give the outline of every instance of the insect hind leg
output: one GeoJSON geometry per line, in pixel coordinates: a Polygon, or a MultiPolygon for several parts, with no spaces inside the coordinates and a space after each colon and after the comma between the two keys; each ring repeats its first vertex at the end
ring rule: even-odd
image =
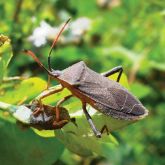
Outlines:
{"type": "Polygon", "coordinates": [[[116,73],[119,73],[117,78],[117,82],[119,82],[122,74],[123,73],[123,69],[122,66],[118,66],[116,67],[115,67],[112,69],[104,73],[101,74],[105,77],[106,77],[110,76],[116,73]]]}
{"type": "Polygon", "coordinates": [[[101,132],[102,135],[106,130],[107,135],[111,134],[110,133],[108,129],[107,125],[104,125],[101,130],[100,132],[101,132]]]}

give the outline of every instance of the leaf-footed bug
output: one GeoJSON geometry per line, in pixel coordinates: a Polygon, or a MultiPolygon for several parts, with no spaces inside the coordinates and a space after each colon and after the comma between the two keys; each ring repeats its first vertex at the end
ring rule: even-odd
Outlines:
{"type": "Polygon", "coordinates": [[[39,100],[40,100],[52,94],[57,93],[61,91],[66,87],[72,94],[65,97],[57,103],[56,108],[56,122],[60,121],[59,120],[60,112],[60,107],[63,102],[70,98],[74,96],[81,100],[82,104],[82,108],[85,115],[96,137],[101,137],[101,132],[97,130],[86,108],[87,103],[100,112],[108,116],[111,116],[117,119],[126,120],[138,120],[148,115],[148,112],[141,102],[126,89],[122,86],[119,83],[123,70],[121,66],[116,67],[109,71],[105,73],[101,74],[97,73],[86,66],[86,64],[82,61],[79,62],[61,71],[52,69],[50,62],[50,56],[53,49],[59,37],[64,29],[68,23],[70,19],[69,19],[62,28],[57,36],[53,42],[48,57],[48,63],[49,69],[46,68],[40,61],[33,52],[29,50],[23,51],[28,55],[32,57],[48,74],[52,78],[56,80],[61,84],[61,88],[49,92],[41,96],[39,100]],[[116,81],[111,80],[107,78],[107,77],[115,73],[119,73],[116,81]]]}

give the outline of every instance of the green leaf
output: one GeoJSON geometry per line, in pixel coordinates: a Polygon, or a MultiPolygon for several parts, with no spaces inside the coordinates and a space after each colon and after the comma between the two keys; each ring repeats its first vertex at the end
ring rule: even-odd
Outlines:
{"type": "Polygon", "coordinates": [[[50,130],[37,130],[39,129],[32,128],[35,133],[42,137],[55,137],[55,135],[54,131],[50,130]]]}
{"type": "Polygon", "coordinates": [[[131,90],[139,99],[140,97],[140,99],[145,97],[151,93],[152,89],[148,86],[144,85],[140,83],[133,83],[131,86],[131,90]]]}
{"type": "MultiPolygon", "coordinates": [[[[41,136],[46,137],[50,137],[55,136],[61,140],[68,148],[69,149],[77,154],[85,156],[90,155],[93,153],[97,153],[100,155],[104,155],[104,149],[102,148],[109,146],[114,147],[119,144],[118,143],[115,138],[111,135],[107,136],[106,133],[103,134],[101,139],[96,138],[89,125],[84,115],[82,110],[78,110],[75,112],[70,112],[70,116],[76,118],[76,122],[77,126],[73,123],[71,122],[69,123],[60,130],[52,131],[45,131],[47,130],[41,131],[35,130],[35,134],[36,133],[41,136]],[[98,147],[94,147],[90,145],[95,145],[98,147]]],[[[93,119],[93,121],[98,129],[99,130],[101,130],[104,125],[106,125],[110,131],[113,131],[123,127],[133,122],[131,121],[125,121],[117,120],[108,116],[103,115],[103,114],[98,112],[91,107],[90,106],[88,110],[91,115],[93,119]]],[[[20,108],[23,106],[17,106],[19,107],[17,108],[22,110],[22,114],[25,114],[25,109],[20,108]]],[[[11,107],[13,110],[13,106],[9,106],[9,111],[11,107]]],[[[18,111],[14,106],[14,111],[18,111]]],[[[4,104],[1,104],[1,108],[5,108],[2,105],[4,104]]],[[[27,120],[24,122],[27,123],[27,120]]],[[[23,119],[22,117],[21,122],[23,119]]]]}
{"type": "Polygon", "coordinates": [[[14,86],[12,91],[9,87],[9,89],[6,89],[5,94],[4,92],[1,96],[0,94],[0,101],[6,102],[12,104],[16,104],[20,102],[24,102],[24,101],[33,99],[36,96],[42,91],[45,89],[46,89],[46,85],[47,83],[43,80],[39,78],[35,77],[34,78],[30,78],[22,81],[22,82],[17,85],[14,86]]]}
{"type": "Polygon", "coordinates": [[[13,55],[12,52],[11,43],[10,45],[10,40],[7,36],[1,35],[0,36],[0,83],[2,82],[3,78],[6,74],[6,70],[9,63],[13,55]]]}
{"type": "MultiPolygon", "coordinates": [[[[81,103],[78,99],[74,98],[65,103],[64,107],[69,110],[70,116],[74,118],[76,118],[76,122],[77,126],[71,122],[63,127],[61,130],[55,130],[55,134],[57,138],[58,138],[64,143],[67,148],[73,152],[83,156],[91,155],[93,153],[97,153],[97,154],[105,156],[106,154],[104,148],[106,148],[106,153],[108,148],[112,149],[114,147],[119,143],[116,140],[111,134],[108,136],[104,133],[101,139],[96,138],[89,125],[81,108],[81,103]]],[[[128,125],[129,124],[134,123],[134,121],[132,121],[118,120],[111,117],[98,112],[98,111],[89,106],[88,108],[88,112],[89,112],[98,130],[101,130],[104,125],[106,125],[110,131],[118,130],[119,129],[128,125]]],[[[61,97],[62,98],[70,93],[67,89],[66,89],[59,93],[46,98],[43,103],[49,103],[53,102],[52,98],[54,98],[54,102],[58,101],[61,97]]],[[[123,73],[123,75],[121,79],[121,84],[126,87],[128,87],[128,82],[126,77],[123,73]]],[[[117,74],[114,75],[109,77],[110,78],[114,80],[118,79],[117,78],[117,74]]],[[[46,131],[44,131],[44,135],[40,132],[39,136],[45,136],[46,131]]],[[[59,86],[55,87],[53,88],[59,88],[57,87],[59,86]]]]}
{"type": "Polygon", "coordinates": [[[12,164],[33,165],[39,164],[42,165],[48,164],[52,164],[57,160],[58,160],[64,150],[64,146],[62,143],[61,144],[57,138],[43,138],[39,136],[38,136],[30,129],[25,130],[21,130],[17,125],[1,120],[0,125],[0,131],[1,129],[0,138],[1,143],[0,152],[0,161],[4,163],[3,164],[8,165],[12,164]]]}
{"type": "MultiPolygon", "coordinates": [[[[68,110],[71,117],[76,119],[77,126],[71,122],[64,126],[61,130],[49,131],[43,130],[45,131],[39,131],[34,129],[35,133],[36,133],[40,136],[46,137],[50,137],[54,136],[58,138],[68,149],[77,154],[84,156],[88,156],[94,153],[105,156],[105,147],[107,153],[108,148],[111,149],[117,146],[118,144],[117,140],[116,140],[111,133],[108,137],[105,131],[100,139],[96,138],[89,125],[83,112],[81,102],[77,98],[73,98],[66,102],[63,106],[68,110]]],[[[88,110],[98,130],[101,130],[104,125],[107,125],[108,130],[113,131],[117,130],[126,126],[129,124],[134,123],[134,121],[117,120],[109,116],[104,115],[90,106],[87,106],[88,110]]],[[[9,92],[6,98],[9,98],[12,92],[16,92],[12,95],[17,95],[17,101],[24,96],[28,96],[28,98],[34,97],[35,93],[41,91],[46,84],[46,82],[36,78],[30,78],[32,79],[25,80],[18,86],[18,90],[9,92]],[[35,90],[28,90],[33,89],[35,90]]],[[[71,93],[67,89],[63,90],[63,91],[50,96],[44,99],[43,102],[47,104],[51,104],[55,105],[57,101],[71,93]]],[[[121,77],[121,82],[123,86],[128,86],[128,82],[126,77],[123,73],[122,79],[121,77]]],[[[108,77],[116,81],[117,74],[108,77]]],[[[55,90],[61,86],[55,86],[50,90],[55,90]]],[[[43,95],[41,93],[39,96],[43,95]]],[[[48,91],[44,91],[44,93],[46,92],[48,91]]]]}
{"type": "Polygon", "coordinates": [[[108,147],[109,145],[112,149],[114,146],[115,148],[118,143],[117,142],[112,135],[106,136],[108,135],[103,135],[101,139],[100,137],[99,139],[92,135],[92,133],[89,137],[87,134],[81,135],[83,136],[78,136],[71,131],[66,131],[65,127],[63,130],[59,130],[55,131],[56,133],[56,137],[60,139],[62,143],[64,143],[67,148],[71,151],[79,155],[84,156],[89,156],[93,154],[93,153],[97,153],[99,155],[105,156],[104,149],[104,147],[108,145],[108,147]]]}

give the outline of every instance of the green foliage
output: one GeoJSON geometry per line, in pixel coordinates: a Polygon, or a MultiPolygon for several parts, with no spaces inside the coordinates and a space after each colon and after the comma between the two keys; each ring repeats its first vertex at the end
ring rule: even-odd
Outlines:
{"type": "MultiPolygon", "coordinates": [[[[10,0],[0,2],[0,14],[1,18],[0,25],[2,34],[10,36],[13,49],[13,56],[7,71],[6,68],[12,56],[11,47],[8,39],[4,41],[4,36],[1,36],[0,45],[0,101],[6,102],[14,105],[24,103],[28,103],[37,96],[46,87],[46,83],[43,79],[47,79],[46,75],[38,66],[34,64],[34,61],[26,56],[21,52],[24,48],[33,50],[46,66],[47,56],[52,41],[49,41],[47,45],[37,48],[30,43],[27,38],[31,35],[35,28],[39,26],[40,22],[44,20],[52,26],[56,26],[60,24],[69,17],[72,16],[72,22],[80,17],[88,17],[93,21],[90,30],[83,34],[82,41],[78,44],[70,44],[64,45],[58,44],[52,56],[52,65],[54,69],[63,69],[76,62],[82,60],[86,62],[88,66],[99,73],[104,72],[117,65],[122,65],[130,83],[130,89],[142,102],[150,111],[148,118],[119,131],[111,132],[119,141],[118,147],[116,147],[116,141],[112,135],[109,137],[105,136],[102,141],[92,137],[88,140],[67,132],[75,127],[71,123],[65,126],[64,129],[55,132],[56,138],[53,131],[38,131],[34,129],[35,133],[28,129],[27,137],[29,144],[28,153],[33,143],[33,139],[45,140],[47,145],[45,137],[49,137],[53,141],[50,145],[56,145],[57,138],[61,140],[58,144],[59,148],[67,147],[74,152],[65,151],[60,160],[68,164],[77,164],[85,157],[76,157],[73,152],[83,155],[91,155],[94,151],[98,155],[102,155],[109,159],[110,164],[124,165],[141,164],[143,165],[148,164],[154,165],[161,164],[165,164],[164,153],[164,110],[165,106],[164,102],[165,96],[164,80],[165,68],[165,42],[164,35],[165,31],[164,20],[164,10],[165,4],[162,0],[143,1],[121,0],[118,6],[109,8],[106,4],[103,8],[99,7],[95,0],[88,1],[64,0],[32,1],[16,1],[10,0]],[[24,80],[5,81],[6,76],[24,76],[35,77],[24,80]],[[65,10],[65,13],[60,12],[65,10]],[[81,145],[78,144],[82,141],[81,145]]],[[[21,137],[24,132],[17,128],[14,118],[4,112],[0,112],[0,122],[3,126],[0,135],[0,143],[1,153],[6,153],[6,156],[0,156],[0,160],[7,164],[12,160],[18,159],[15,153],[22,150],[21,155],[27,151],[16,145],[21,142],[21,138],[12,138],[12,134],[8,127],[12,127],[21,137]],[[11,141],[13,155],[10,154],[8,149],[5,148],[5,140],[11,141]],[[9,158],[5,159],[9,154],[9,158]]],[[[63,105],[73,114],[77,111],[81,109],[80,104],[75,98],[63,105]]],[[[50,97],[44,100],[45,103],[54,105],[58,100],[70,92],[66,90],[61,93],[50,97]]],[[[86,122],[81,114],[77,121],[83,129],[74,132],[84,134],[86,128],[90,134],[89,126],[84,124],[84,128],[82,125],[86,122]]],[[[55,156],[60,157],[62,150],[53,157],[45,156],[45,160],[44,164],[50,164],[57,159],[55,156]]],[[[108,118],[108,125],[114,130],[119,128],[115,120],[108,118]]],[[[93,120],[100,125],[105,121],[105,117],[100,122],[100,118],[95,115],[93,120]]],[[[53,155],[53,146],[48,152],[53,155]]],[[[128,88],[127,81],[123,83],[128,88]]],[[[129,123],[122,123],[122,127],[129,123]]],[[[44,148],[48,146],[39,144],[44,148]]]]}
{"type": "MultiPolygon", "coordinates": [[[[94,154],[92,153],[96,153],[99,155],[105,156],[107,151],[109,149],[110,150],[115,147],[118,143],[115,138],[111,135],[107,136],[106,133],[101,139],[97,139],[91,130],[81,109],[81,103],[77,99],[73,99],[64,105],[69,111],[71,117],[76,117],[76,123],[78,127],[72,123],[67,124],[62,130],[52,131],[38,131],[34,129],[34,132],[43,137],[51,137],[55,136],[63,143],[64,143],[66,147],[75,153],[84,156],[88,156],[94,154]],[[105,152],[104,148],[106,148],[106,152],[105,152]]],[[[11,91],[7,93],[1,100],[10,103],[15,103],[19,102],[21,98],[26,97],[27,100],[34,98],[34,93],[37,93],[43,89],[44,89],[46,82],[38,78],[31,78],[27,80],[24,80],[17,86],[18,90],[11,91]],[[34,91],[27,89],[35,87],[34,91]],[[16,96],[13,101],[13,96],[16,96]]],[[[107,125],[109,130],[113,131],[126,126],[131,123],[134,123],[131,121],[122,121],[111,118],[97,112],[90,107],[87,109],[91,112],[94,111],[94,114],[91,115],[96,126],[99,130],[105,125],[107,125]]],[[[69,94],[69,90],[65,90],[49,97],[44,100],[45,103],[53,104],[61,98],[69,94]]],[[[121,79],[121,83],[128,85],[125,74],[121,79]]],[[[20,108],[18,107],[9,106],[8,111],[15,111],[20,108]]],[[[8,120],[8,117],[4,118],[2,113],[1,118],[8,120]]],[[[4,109],[8,108],[3,108],[1,101],[0,107],[4,109]]],[[[112,76],[115,78],[116,80],[116,76],[112,76]]],[[[57,86],[53,88],[58,88],[58,86],[57,86]]]]}
{"type": "MultiPolygon", "coordinates": [[[[70,112],[71,117],[75,117],[77,126],[72,123],[67,124],[62,130],[58,130],[53,133],[55,131],[36,131],[34,128],[34,132],[43,137],[55,137],[59,139],[69,150],[79,155],[84,156],[90,156],[94,153],[104,156],[109,156],[109,151],[111,151],[118,143],[115,138],[111,135],[107,136],[106,133],[101,139],[97,139],[91,130],[81,109],[81,103],[76,99],[72,99],[72,101],[68,102],[65,106],[70,112]]],[[[0,105],[1,109],[7,110],[12,113],[20,109],[19,106],[6,105],[2,102],[6,102],[12,104],[16,104],[23,101],[27,100],[28,101],[34,99],[46,86],[46,82],[41,79],[37,78],[28,78],[30,79],[24,80],[17,84],[13,84],[15,90],[11,90],[8,86],[2,88],[5,92],[0,99],[1,100],[0,105]],[[33,89],[35,90],[28,90],[33,89]]],[[[112,118],[99,113],[94,110],[96,112],[92,116],[94,123],[96,123],[96,127],[100,130],[105,125],[107,125],[109,130],[113,131],[120,128],[132,123],[131,121],[124,121],[116,120],[112,118]]],[[[61,98],[69,94],[69,90],[64,90],[64,91],[46,98],[45,103],[49,104],[53,104],[61,98]]],[[[22,156],[23,160],[20,160],[24,165],[27,160],[25,156],[30,154],[32,149],[31,145],[32,145],[35,137],[33,133],[34,138],[28,136],[31,133],[27,134],[27,138],[33,139],[31,142],[32,144],[28,143],[29,149],[22,156]]],[[[128,86],[128,82],[124,73],[121,79],[121,82],[124,86],[128,86]]],[[[9,121],[13,123],[13,119],[9,120],[12,117],[8,115],[4,117],[2,112],[0,116],[3,120],[9,121]]],[[[15,134],[21,134],[21,130],[18,129],[17,126],[9,124],[13,127],[15,134]]],[[[62,150],[60,150],[54,159],[55,160],[62,154],[62,150]]],[[[22,148],[22,146],[17,145],[18,148],[14,148],[18,153],[22,148]]],[[[116,74],[109,77],[112,79],[118,79],[116,74]]],[[[33,163],[40,162],[36,156],[36,160],[32,161],[33,163]]],[[[92,107],[88,107],[89,112],[93,111],[92,107]]],[[[43,147],[40,143],[41,147],[38,152],[41,152],[43,147]]],[[[17,140],[21,143],[20,139],[14,138],[17,140]]],[[[14,135],[7,135],[5,135],[9,137],[14,135]]],[[[21,123],[24,119],[20,119],[21,123]]],[[[57,143],[57,145],[61,146],[61,144],[57,143]]],[[[12,140],[11,144],[12,143],[16,144],[12,140]]],[[[52,161],[48,156],[49,161],[52,161]]],[[[18,157],[14,157],[15,160],[18,157]]],[[[53,144],[56,145],[56,142],[53,144]]],[[[58,87],[53,88],[59,88],[58,87]]],[[[26,134],[23,135],[26,136],[26,134]]],[[[51,147],[50,150],[51,152],[51,147]]]]}

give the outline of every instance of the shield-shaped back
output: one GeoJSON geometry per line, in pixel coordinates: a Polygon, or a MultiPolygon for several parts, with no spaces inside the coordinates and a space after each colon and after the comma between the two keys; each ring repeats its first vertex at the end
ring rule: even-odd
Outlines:
{"type": "Polygon", "coordinates": [[[87,67],[83,61],[81,61],[64,70],[62,74],[59,78],[63,80],[72,85],[78,85],[74,87],[79,90],[81,94],[91,99],[95,102],[92,106],[101,112],[106,115],[109,115],[115,118],[129,120],[135,120],[143,117],[147,115],[147,111],[145,108],[138,99],[134,96],[126,89],[118,83],[105,77],[100,74],[99,74],[87,67]]]}

